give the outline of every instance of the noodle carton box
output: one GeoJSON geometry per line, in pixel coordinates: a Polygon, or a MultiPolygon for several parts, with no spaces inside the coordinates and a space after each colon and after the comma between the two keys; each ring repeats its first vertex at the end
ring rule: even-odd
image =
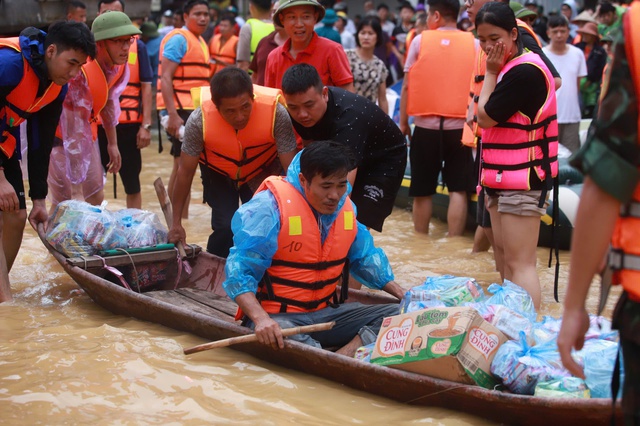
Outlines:
{"type": "Polygon", "coordinates": [[[371,357],[371,363],[382,365],[461,383],[476,384],[486,388],[493,388],[497,382],[490,372],[491,363],[498,349],[508,339],[503,333],[482,318],[475,309],[464,307],[436,308],[412,312],[384,319],[371,357]]]}

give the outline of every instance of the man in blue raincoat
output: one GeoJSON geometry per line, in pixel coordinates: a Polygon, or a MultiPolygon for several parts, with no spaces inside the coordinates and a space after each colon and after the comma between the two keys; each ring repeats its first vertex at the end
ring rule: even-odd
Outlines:
{"type": "Polygon", "coordinates": [[[398,314],[398,304],[364,305],[357,303],[342,304],[346,296],[346,285],[342,285],[342,291],[336,292],[336,286],[347,282],[349,273],[370,288],[383,290],[399,299],[403,298],[404,290],[396,283],[387,258],[381,249],[374,247],[372,237],[365,226],[356,221],[355,206],[348,196],[350,186],[346,178],[354,163],[349,148],[334,141],[318,141],[301,151],[291,163],[286,178],[272,177],[265,180],[252,199],[238,210],[232,220],[234,243],[226,264],[226,279],[223,286],[228,295],[239,304],[239,318],[244,318],[248,326],[254,327],[259,342],[276,348],[284,348],[282,328],[336,321],[336,326],[330,330],[295,336],[291,339],[317,347],[341,347],[337,352],[352,357],[358,347],[375,342],[383,318],[398,314]]]}

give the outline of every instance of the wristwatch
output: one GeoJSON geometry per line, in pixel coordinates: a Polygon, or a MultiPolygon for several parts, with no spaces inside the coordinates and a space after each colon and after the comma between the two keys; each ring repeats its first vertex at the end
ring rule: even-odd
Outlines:
{"type": "Polygon", "coordinates": [[[142,124],[141,127],[142,128],[149,131],[151,128],[151,124],[142,124]]]}

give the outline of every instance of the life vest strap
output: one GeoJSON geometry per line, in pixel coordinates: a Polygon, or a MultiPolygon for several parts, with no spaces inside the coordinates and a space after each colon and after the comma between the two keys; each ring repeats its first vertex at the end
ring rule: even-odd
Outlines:
{"type": "Polygon", "coordinates": [[[266,299],[260,297],[260,295],[265,293],[259,293],[255,296],[257,296],[258,300],[268,300],[268,301],[281,303],[285,308],[280,310],[282,313],[286,312],[286,305],[295,306],[309,311],[316,310],[318,307],[329,303],[329,301],[333,299],[334,295],[333,293],[321,299],[305,302],[303,302],[293,299],[286,298],[274,295],[272,298],[266,299]]]}
{"type": "Polygon", "coordinates": [[[520,170],[531,167],[542,166],[547,162],[551,163],[557,160],[557,156],[553,156],[553,157],[538,159],[530,161],[524,163],[508,165],[500,164],[487,163],[483,162],[482,167],[486,169],[505,171],[513,171],[520,170]]]}
{"type": "Polygon", "coordinates": [[[476,75],[474,78],[474,82],[477,83],[483,82],[485,78],[485,75],[476,75]]]}
{"type": "Polygon", "coordinates": [[[620,216],[625,217],[640,218],[640,202],[635,201],[631,201],[620,206],[620,216]]]}
{"type": "Polygon", "coordinates": [[[180,62],[179,67],[188,66],[194,66],[203,67],[208,69],[209,68],[208,64],[206,64],[199,62],[180,62]]]}
{"type": "Polygon", "coordinates": [[[274,259],[272,262],[272,266],[282,266],[300,269],[315,270],[323,270],[331,267],[340,265],[345,264],[348,259],[347,258],[343,258],[332,261],[328,261],[312,263],[308,263],[296,262],[279,259],[274,259]]]}
{"type": "Polygon", "coordinates": [[[619,249],[610,249],[608,257],[608,263],[610,267],[613,271],[626,270],[631,270],[640,271],[640,256],[626,253],[619,249]]]}
{"type": "Polygon", "coordinates": [[[335,283],[341,279],[342,275],[342,271],[338,276],[324,280],[307,283],[308,282],[303,282],[281,278],[273,275],[269,276],[271,283],[310,290],[318,290],[335,283]]]}
{"type": "Polygon", "coordinates": [[[527,131],[533,131],[538,129],[544,127],[548,126],[551,122],[557,119],[557,115],[554,114],[541,121],[537,123],[529,124],[528,125],[516,123],[508,122],[498,124],[494,127],[517,129],[527,131]]]}
{"type": "Polygon", "coordinates": [[[547,137],[530,141],[519,143],[500,144],[498,143],[484,143],[483,148],[488,149],[513,150],[516,150],[534,147],[541,147],[549,142],[553,142],[558,140],[557,136],[553,137],[547,137]]]}

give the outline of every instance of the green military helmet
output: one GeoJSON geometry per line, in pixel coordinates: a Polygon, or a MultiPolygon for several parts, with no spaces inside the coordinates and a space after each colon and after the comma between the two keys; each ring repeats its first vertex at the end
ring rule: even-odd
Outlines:
{"type": "Polygon", "coordinates": [[[125,13],[117,11],[106,11],[98,16],[93,22],[91,29],[96,42],[102,40],[111,39],[127,35],[131,36],[141,34],[141,31],[133,25],[130,19],[125,13]]]}

